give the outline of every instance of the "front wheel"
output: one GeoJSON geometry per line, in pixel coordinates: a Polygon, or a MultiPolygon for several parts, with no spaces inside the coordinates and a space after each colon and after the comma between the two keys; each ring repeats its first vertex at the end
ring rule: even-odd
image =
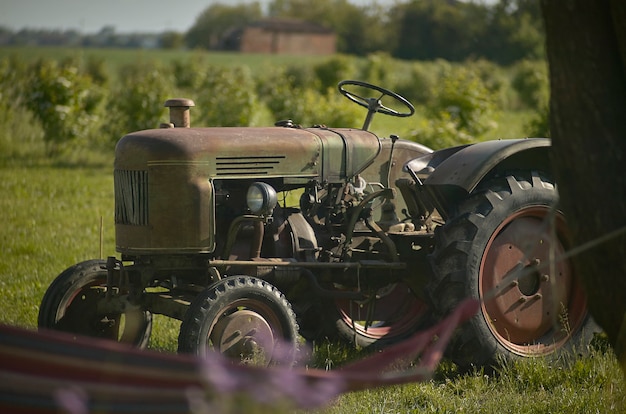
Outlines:
{"type": "Polygon", "coordinates": [[[181,325],[178,350],[180,352],[202,355],[211,350],[219,352],[227,357],[246,363],[265,365],[272,363],[293,361],[297,344],[298,328],[295,315],[289,303],[280,291],[265,281],[249,276],[232,276],[215,283],[203,291],[193,300],[181,325]]]}
{"type": "Polygon", "coordinates": [[[555,185],[551,180],[536,173],[526,173],[493,179],[460,205],[456,214],[436,231],[436,244],[433,261],[436,277],[427,289],[433,307],[440,316],[446,314],[467,297],[480,299],[482,304],[480,311],[470,322],[462,326],[450,347],[450,357],[462,367],[496,365],[501,358],[509,360],[521,357],[545,356],[589,342],[596,328],[587,311],[587,301],[580,281],[576,278],[570,261],[562,258],[567,248],[567,230],[564,216],[556,207],[558,199],[555,185]]]}
{"type": "Polygon", "coordinates": [[[152,325],[152,316],[150,312],[139,310],[129,310],[125,312],[105,314],[98,313],[97,308],[98,302],[105,297],[107,289],[107,273],[105,260],[90,260],[75,265],[65,270],[54,280],[45,293],[41,303],[38,318],[38,328],[52,329],[87,336],[114,340],[143,348],[147,345],[150,337],[152,325]]]}

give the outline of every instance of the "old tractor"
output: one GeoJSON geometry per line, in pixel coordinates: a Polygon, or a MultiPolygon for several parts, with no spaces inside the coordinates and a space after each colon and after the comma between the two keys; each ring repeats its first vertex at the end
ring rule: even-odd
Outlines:
{"type": "Polygon", "coordinates": [[[404,118],[414,113],[414,107],[400,95],[379,86],[352,80],[339,82],[339,93],[368,110],[362,128],[302,127],[287,119],[271,127],[190,127],[191,99],[169,99],[170,121],[157,128],[124,135],[116,146],[114,169],[116,257],[86,261],[68,268],[53,281],[42,299],[38,326],[145,346],[150,338],[153,313],[181,320],[177,350],[200,354],[213,350],[235,359],[262,358],[267,364],[282,357],[303,339],[340,338],[364,348],[396,343],[448,313],[467,296],[482,300],[479,314],[458,330],[448,353],[460,366],[487,366],[504,359],[548,355],[588,339],[591,330],[585,295],[569,261],[562,258],[568,247],[566,219],[558,207],[557,189],[551,173],[548,139],[513,139],[489,141],[435,151],[398,137],[380,138],[368,130],[375,113],[404,118]]]}

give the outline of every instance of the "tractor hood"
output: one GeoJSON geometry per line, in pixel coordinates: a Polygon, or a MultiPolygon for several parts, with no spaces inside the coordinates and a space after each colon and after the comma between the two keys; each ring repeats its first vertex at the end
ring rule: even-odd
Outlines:
{"type": "Polygon", "coordinates": [[[318,179],[322,181],[338,182],[359,173],[372,163],[380,151],[381,145],[377,136],[368,131],[342,128],[337,129],[319,128],[302,129],[281,127],[247,128],[234,127],[216,127],[212,128],[168,128],[148,130],[128,134],[119,141],[116,148],[115,170],[141,171],[160,166],[193,166],[196,172],[208,178],[260,178],[282,177],[287,182],[296,183],[303,180],[318,179]]]}
{"type": "Polygon", "coordinates": [[[377,135],[362,130],[314,128],[302,129],[288,127],[242,128],[231,127],[205,128],[172,127],[130,133],[117,143],[114,175],[116,236],[117,251],[126,254],[212,252],[215,247],[215,182],[229,180],[272,180],[287,187],[304,186],[312,180],[332,182],[340,182],[360,172],[373,162],[382,147],[377,135]]]}

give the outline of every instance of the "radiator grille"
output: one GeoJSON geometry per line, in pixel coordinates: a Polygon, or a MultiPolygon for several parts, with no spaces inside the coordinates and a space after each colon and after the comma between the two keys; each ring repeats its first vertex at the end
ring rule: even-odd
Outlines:
{"type": "Polygon", "coordinates": [[[140,225],[144,226],[148,224],[148,175],[146,171],[114,170],[114,177],[115,201],[115,222],[119,224],[140,225]]]}
{"type": "Polygon", "coordinates": [[[273,169],[280,164],[280,162],[286,158],[285,156],[255,156],[251,157],[216,157],[216,173],[218,176],[231,175],[247,175],[251,174],[258,175],[265,175],[270,174],[273,169]]]}

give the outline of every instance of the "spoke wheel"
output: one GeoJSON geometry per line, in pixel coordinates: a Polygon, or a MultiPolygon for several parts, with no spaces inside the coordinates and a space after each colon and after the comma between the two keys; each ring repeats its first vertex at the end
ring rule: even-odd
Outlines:
{"type": "Polygon", "coordinates": [[[292,362],[295,356],[298,331],[295,315],[285,297],[274,287],[263,280],[247,276],[232,276],[217,282],[202,292],[193,300],[181,325],[179,336],[179,352],[192,353],[201,355],[211,350],[219,352],[225,356],[246,363],[261,365],[283,362],[292,362]]]}
{"type": "Polygon", "coordinates": [[[125,312],[105,314],[98,314],[97,309],[98,302],[105,297],[107,288],[106,283],[107,278],[106,261],[102,260],[90,260],[70,267],[58,276],[48,288],[42,300],[38,317],[38,324],[40,328],[52,329],[76,334],[107,339],[131,344],[140,347],[145,347],[148,343],[152,326],[152,316],[150,312],[139,310],[130,310],[125,312]]]}

